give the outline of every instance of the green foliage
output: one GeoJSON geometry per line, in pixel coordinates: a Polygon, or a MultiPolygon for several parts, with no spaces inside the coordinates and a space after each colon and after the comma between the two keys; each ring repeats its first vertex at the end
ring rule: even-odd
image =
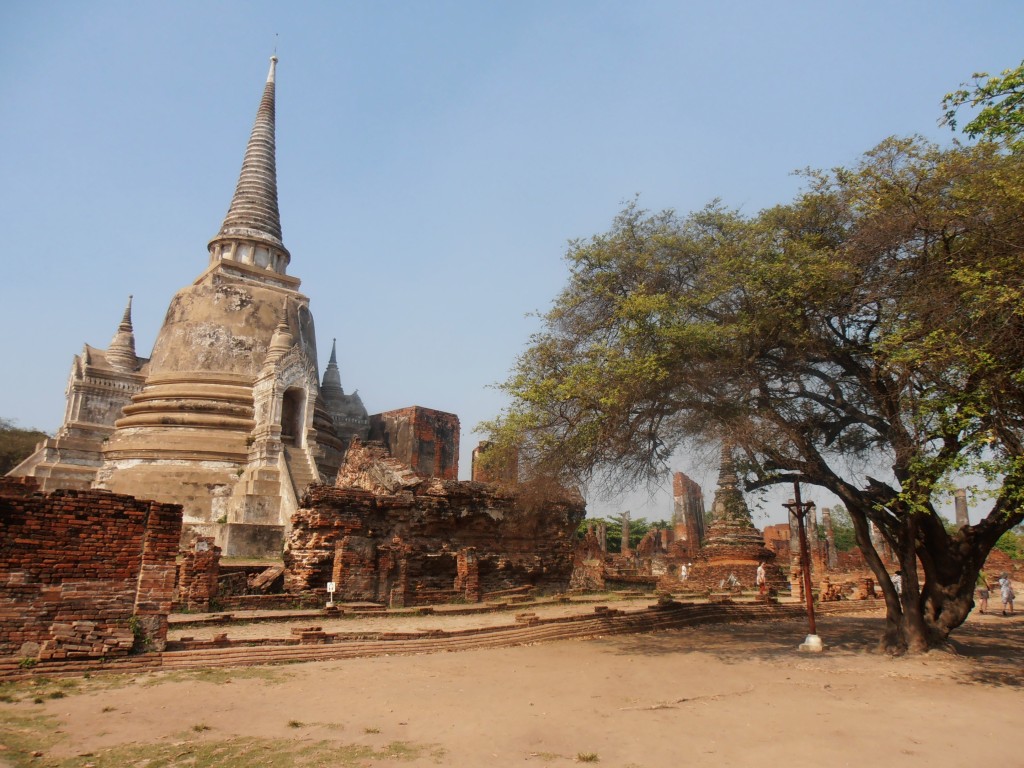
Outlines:
{"type": "MultiPolygon", "coordinates": [[[[580,538],[585,535],[589,524],[604,523],[606,528],[606,535],[607,551],[611,553],[621,552],[622,536],[622,515],[610,519],[600,518],[585,518],[578,527],[577,534],[580,538]]],[[[649,522],[643,518],[630,520],[630,548],[635,549],[646,534],[651,530],[666,528],[669,524],[664,521],[649,522]]]]}
{"type": "Polygon", "coordinates": [[[0,418],[0,475],[5,474],[19,464],[33,452],[37,444],[49,435],[37,429],[25,429],[17,428],[12,420],[0,418]]]}
{"type": "Polygon", "coordinates": [[[1024,526],[1018,526],[1004,533],[997,542],[995,547],[1013,559],[1018,560],[1024,560],[1024,526]]]}
{"type": "MultiPolygon", "coordinates": [[[[831,521],[836,551],[847,552],[852,551],[857,545],[853,523],[849,513],[844,506],[838,505],[831,508],[831,521]]],[[[819,528],[820,537],[824,537],[824,526],[819,528]]]]}
{"type": "Polygon", "coordinates": [[[149,651],[152,646],[152,641],[148,636],[144,625],[141,618],[135,614],[129,618],[128,627],[133,635],[133,642],[132,653],[143,653],[149,651]]]}
{"type": "Polygon", "coordinates": [[[1021,148],[1024,131],[1024,62],[1014,68],[1005,70],[1000,75],[991,76],[986,72],[974,73],[971,83],[963,83],[960,88],[945,95],[942,104],[945,114],[940,122],[955,130],[958,124],[957,118],[960,107],[980,108],[976,115],[963,128],[963,132],[973,139],[981,138],[989,141],[1004,142],[1017,151],[1021,148]]]}

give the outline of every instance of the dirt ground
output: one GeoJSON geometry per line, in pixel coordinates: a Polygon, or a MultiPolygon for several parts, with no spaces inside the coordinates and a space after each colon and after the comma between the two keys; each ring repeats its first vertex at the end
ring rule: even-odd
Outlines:
{"type": "Polygon", "coordinates": [[[1024,679],[1021,657],[1024,617],[972,616],[947,648],[920,657],[892,658],[870,652],[880,632],[880,615],[821,617],[817,631],[828,647],[818,656],[796,650],[807,630],[802,622],[724,625],[511,648],[126,677],[98,675],[82,680],[7,683],[0,698],[0,765],[9,766],[315,766],[565,766],[582,763],[639,768],[691,766],[854,766],[872,768],[883,766],[1024,766],[1020,734],[1024,679]]]}

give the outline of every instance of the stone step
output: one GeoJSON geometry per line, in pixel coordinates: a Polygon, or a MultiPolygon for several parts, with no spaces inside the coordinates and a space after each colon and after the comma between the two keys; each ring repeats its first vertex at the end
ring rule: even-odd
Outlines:
{"type": "Polygon", "coordinates": [[[311,484],[320,482],[320,478],[314,475],[310,467],[310,463],[307,459],[305,450],[295,446],[285,444],[283,445],[286,464],[296,497],[301,499],[307,487],[311,484]]]}

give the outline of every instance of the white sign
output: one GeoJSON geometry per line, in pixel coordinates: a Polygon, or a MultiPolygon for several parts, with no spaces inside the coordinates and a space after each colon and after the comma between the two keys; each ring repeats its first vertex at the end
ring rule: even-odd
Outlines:
{"type": "Polygon", "coordinates": [[[328,582],[326,588],[328,593],[333,593],[336,591],[336,587],[335,582],[328,582]]]}

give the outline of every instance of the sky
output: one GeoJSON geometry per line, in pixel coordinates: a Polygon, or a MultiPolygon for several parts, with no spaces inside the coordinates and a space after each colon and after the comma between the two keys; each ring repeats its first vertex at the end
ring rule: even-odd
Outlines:
{"type": "MultiPolygon", "coordinates": [[[[277,171],[283,238],[316,322],[321,375],[336,337],[342,385],[359,393],[370,413],[417,405],[458,414],[462,427],[460,477],[468,478],[476,425],[500,413],[506,401],[495,385],[506,378],[569,276],[564,257],[569,241],[604,232],[629,199],[651,210],[691,211],[716,198],[748,214],[790,199],[801,189],[797,169],[848,165],[886,136],[916,134],[947,144],[953,135],[937,124],[942,96],[978,71],[997,72],[1021,63],[1024,4],[1013,2],[614,2],[566,0],[315,2],[91,2],[7,0],[0,5],[0,226],[7,258],[0,288],[4,371],[0,376],[0,417],[52,432],[60,426],[70,362],[86,343],[104,348],[112,338],[130,294],[138,354],[148,357],[171,297],[206,268],[208,243],[228,209],[272,53],[277,53],[277,171]]],[[[592,517],[624,511],[654,520],[672,515],[668,477],[661,492],[587,501],[592,517]]],[[[710,502],[717,471],[703,456],[679,455],[672,466],[698,480],[710,502]]],[[[777,498],[754,508],[758,525],[785,519],[777,498]]],[[[819,490],[804,495],[828,505],[819,490]]]]}

